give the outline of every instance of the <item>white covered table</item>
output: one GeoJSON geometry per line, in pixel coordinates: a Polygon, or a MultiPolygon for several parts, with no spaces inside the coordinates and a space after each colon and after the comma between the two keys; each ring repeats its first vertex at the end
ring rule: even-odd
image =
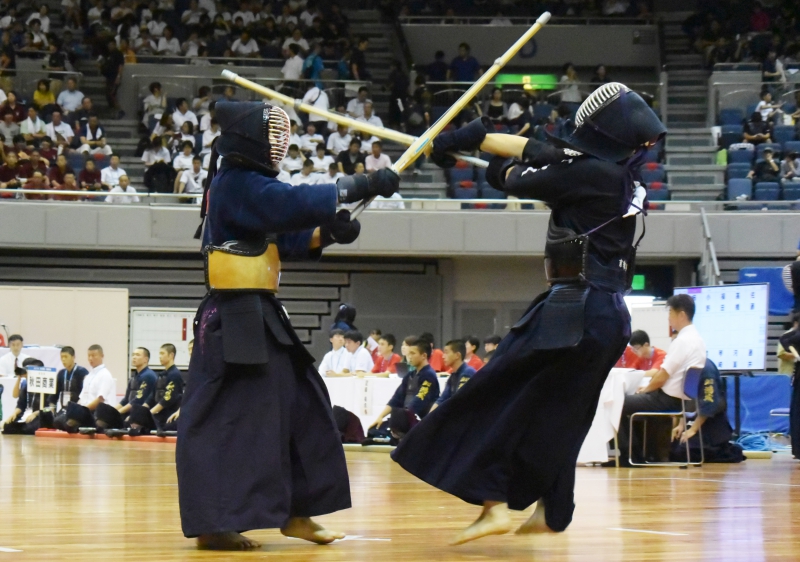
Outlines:
{"type": "MultiPolygon", "coordinates": [[[[63,368],[60,358],[61,349],[59,347],[47,346],[25,346],[22,351],[24,354],[42,361],[46,367],[51,367],[59,370],[63,368]]],[[[0,376],[0,383],[5,387],[2,396],[2,402],[3,420],[12,413],[16,405],[16,400],[13,396],[12,393],[15,382],[15,377],[11,376],[0,376]]],[[[9,347],[0,347],[0,358],[10,352],[9,347]]]]}
{"type": "Polygon", "coordinates": [[[581,448],[577,462],[581,464],[606,462],[609,460],[607,444],[613,439],[618,431],[625,395],[635,393],[642,381],[644,372],[627,369],[620,369],[614,368],[610,373],[603,386],[592,425],[581,448]]]}

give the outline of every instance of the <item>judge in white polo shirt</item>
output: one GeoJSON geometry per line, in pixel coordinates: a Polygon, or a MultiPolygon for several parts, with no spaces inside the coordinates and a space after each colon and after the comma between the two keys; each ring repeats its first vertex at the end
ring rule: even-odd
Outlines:
{"type": "Polygon", "coordinates": [[[374,363],[371,354],[367,349],[363,347],[363,336],[358,330],[350,330],[345,332],[344,339],[345,348],[350,353],[348,370],[351,375],[356,375],[363,376],[371,373],[374,363]]]}
{"type": "Polygon", "coordinates": [[[23,337],[18,334],[14,334],[9,337],[9,348],[10,352],[0,357],[0,376],[4,376],[8,377],[15,376],[15,367],[22,367],[22,362],[30,356],[22,352],[23,346],[23,337]]]}
{"type": "Polygon", "coordinates": [[[680,294],[671,296],[667,301],[669,325],[672,330],[677,331],[677,336],[670,345],[666,356],[660,369],[649,371],[651,379],[647,386],[638,390],[636,394],[625,397],[618,434],[618,441],[620,452],[620,466],[628,465],[629,438],[633,440],[633,452],[634,456],[641,452],[641,445],[636,435],[629,436],[630,415],[637,412],[656,412],[681,411],[683,399],[687,399],[683,391],[686,372],[693,367],[704,367],[706,359],[706,345],[692,322],[695,311],[695,302],[688,294],[680,294]]]}
{"type": "Polygon", "coordinates": [[[55,423],[56,428],[73,433],[77,432],[79,428],[87,428],[93,432],[96,427],[94,413],[99,404],[103,403],[113,406],[117,404],[116,381],[104,364],[104,354],[101,346],[96,344],[89,347],[88,354],[88,362],[92,368],[84,380],[78,403],[70,402],[67,406],[65,414],[56,418],[55,423]]]}

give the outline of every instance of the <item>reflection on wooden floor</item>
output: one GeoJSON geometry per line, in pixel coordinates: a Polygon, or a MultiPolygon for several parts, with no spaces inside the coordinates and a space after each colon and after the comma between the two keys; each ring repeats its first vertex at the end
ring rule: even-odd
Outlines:
{"type": "MultiPolygon", "coordinates": [[[[783,454],[772,460],[751,460],[739,465],[708,465],[698,470],[578,468],[575,522],[565,534],[519,538],[513,535],[493,537],[460,547],[448,547],[446,541],[475,517],[477,509],[418,482],[380,453],[348,453],[354,508],[320,519],[327,526],[350,533],[348,540],[324,548],[283,538],[275,531],[256,531],[250,535],[264,542],[264,550],[251,553],[198,552],[180,533],[173,445],[79,441],[6,436],[0,440],[0,502],[4,519],[0,525],[0,558],[4,560],[137,561],[169,561],[273,559],[291,561],[347,561],[392,562],[396,560],[524,560],[647,561],[720,560],[729,561],[800,560],[800,463],[783,454]]],[[[529,513],[516,515],[521,522],[529,513]]]]}

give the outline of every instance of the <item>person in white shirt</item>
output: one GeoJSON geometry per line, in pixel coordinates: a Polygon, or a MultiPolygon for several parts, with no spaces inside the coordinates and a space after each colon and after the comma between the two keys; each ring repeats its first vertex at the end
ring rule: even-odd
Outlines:
{"type": "MultiPolygon", "coordinates": [[[[332,346],[332,350],[326,353],[321,362],[318,370],[321,376],[343,376],[344,370],[348,365],[350,360],[349,353],[344,346],[344,331],[339,329],[333,329],[330,333],[330,341],[332,346]]],[[[349,373],[344,376],[350,376],[349,373]]]]}
{"type": "Polygon", "coordinates": [[[77,152],[83,153],[96,154],[100,153],[109,156],[113,153],[112,147],[106,143],[106,141],[103,130],[99,125],[98,117],[95,115],[90,115],[87,124],[83,127],[81,139],[82,143],[77,152]]]}
{"type": "Polygon", "coordinates": [[[46,136],[52,139],[55,144],[59,147],[59,153],[68,147],[74,135],[73,128],[68,124],[62,121],[61,113],[58,111],[54,111],[51,116],[52,122],[46,125],[45,130],[46,136]]]}
{"type": "Polygon", "coordinates": [[[181,152],[174,157],[173,162],[173,167],[177,173],[175,184],[176,189],[183,171],[192,169],[193,153],[193,147],[192,143],[185,140],[181,146],[181,152]]]}
{"type": "Polygon", "coordinates": [[[211,147],[215,139],[221,134],[218,122],[213,117],[210,121],[210,126],[207,130],[203,132],[202,139],[202,148],[199,156],[204,156],[206,154],[211,152],[211,147]]]}
{"type": "Polygon", "coordinates": [[[301,137],[298,133],[298,123],[291,121],[290,126],[289,145],[294,144],[300,149],[302,142],[301,137]]]}
{"type": "Polygon", "coordinates": [[[77,83],[75,78],[68,78],[66,82],[66,89],[60,92],[57,98],[57,103],[66,115],[80,108],[84,95],[81,91],[77,90],[77,83]]]}
{"type": "Polygon", "coordinates": [[[123,175],[119,177],[119,184],[110,190],[109,194],[105,200],[106,203],[121,204],[140,203],[137,190],[129,185],[129,179],[127,175],[123,175]],[[126,195],[119,195],[121,194],[128,194],[126,195]]]}
{"type": "Polygon", "coordinates": [[[337,155],[348,149],[352,138],[348,131],[348,127],[345,125],[339,125],[336,132],[329,136],[326,148],[331,154],[335,154],[337,155]]]}
{"type": "Polygon", "coordinates": [[[358,330],[350,330],[345,333],[344,337],[345,343],[345,347],[349,353],[349,364],[346,368],[351,375],[364,376],[371,373],[374,363],[371,354],[367,349],[363,347],[363,336],[358,330]]]}
{"type": "Polygon", "coordinates": [[[761,95],[761,99],[756,106],[755,110],[760,113],[764,122],[767,123],[775,120],[777,116],[781,115],[780,109],[783,105],[780,103],[774,103],[772,99],[772,93],[769,91],[764,91],[761,95]]]}
{"type": "Polygon", "coordinates": [[[705,345],[701,336],[692,322],[695,311],[695,301],[686,293],[671,296],[667,301],[669,325],[671,330],[677,331],[677,336],[670,345],[661,367],[646,372],[645,376],[650,378],[650,382],[633,395],[626,395],[622,410],[622,414],[618,434],[618,442],[621,454],[620,465],[628,465],[629,442],[633,442],[633,451],[635,455],[642,450],[639,440],[636,435],[629,435],[630,415],[637,412],[652,412],[681,411],[683,399],[687,399],[683,391],[686,372],[693,367],[704,368],[707,354],[705,345]]]}
{"type": "Polygon", "coordinates": [[[304,59],[299,55],[300,51],[300,47],[296,44],[291,44],[288,48],[290,54],[281,70],[282,75],[285,80],[298,80],[301,78],[304,59]]]}
{"type": "Polygon", "coordinates": [[[288,150],[288,155],[283,159],[279,165],[280,170],[282,170],[292,174],[301,170],[305,159],[299,150],[298,146],[295,144],[290,144],[288,150]]]}
{"type": "Polygon", "coordinates": [[[165,148],[161,137],[155,137],[152,142],[152,143],[143,153],[141,159],[146,170],[155,164],[161,162],[170,164],[172,159],[169,150],[165,148]]]}
{"type": "Polygon", "coordinates": [[[313,123],[309,123],[306,129],[306,133],[300,137],[300,150],[309,155],[315,153],[318,146],[325,146],[325,141],[322,135],[316,132],[316,127],[313,123]]]}
{"type": "Polygon", "coordinates": [[[372,101],[367,100],[364,104],[363,111],[364,112],[363,116],[357,118],[357,120],[371,124],[378,127],[383,127],[383,123],[379,116],[374,114],[374,110],[372,101]]]}
{"type": "Polygon", "coordinates": [[[176,37],[175,39],[173,30],[170,26],[166,26],[163,31],[164,36],[159,39],[157,46],[157,54],[164,56],[175,56],[180,55],[181,51],[180,43],[176,37]]]}
{"type": "Polygon", "coordinates": [[[232,56],[243,57],[258,58],[260,55],[259,48],[257,42],[251,37],[249,32],[245,30],[242,33],[240,37],[233,42],[231,49],[232,56]]]}
{"type": "Polygon", "coordinates": [[[21,335],[17,334],[12,334],[9,338],[8,344],[10,352],[0,357],[0,376],[4,376],[8,377],[15,376],[15,368],[21,367],[24,360],[30,357],[30,356],[22,352],[23,346],[23,339],[21,335]]]}
{"type": "Polygon", "coordinates": [[[110,159],[110,164],[108,167],[101,169],[101,184],[109,191],[120,184],[119,179],[123,176],[127,176],[125,170],[119,167],[120,159],[119,155],[112,155],[110,159]]]}
{"type": "Polygon", "coordinates": [[[316,184],[335,184],[341,178],[346,176],[339,171],[337,163],[334,162],[329,165],[326,173],[318,174],[316,178],[316,184]]]}
{"type": "Polygon", "coordinates": [[[240,6],[240,10],[236,11],[232,16],[232,20],[236,22],[236,19],[241,18],[245,26],[249,25],[255,21],[255,17],[253,13],[248,8],[247,3],[243,2],[240,6]]]}
{"type": "Polygon", "coordinates": [[[199,124],[195,113],[190,110],[188,102],[185,98],[179,98],[176,102],[176,111],[172,114],[174,128],[175,132],[179,132],[184,122],[188,121],[192,123],[193,127],[197,128],[199,124]]]}
{"type": "Polygon", "coordinates": [[[372,148],[373,144],[381,140],[376,136],[362,132],[358,134],[361,141],[360,151],[368,155],[372,153],[372,148]]]}
{"type": "Polygon", "coordinates": [[[368,95],[369,91],[366,86],[361,86],[358,91],[357,97],[350,100],[347,105],[346,110],[349,115],[354,118],[364,117],[364,106],[369,101],[371,104],[371,100],[368,100],[368,95]]]}
{"type": "Polygon", "coordinates": [[[33,143],[39,141],[46,136],[45,128],[46,126],[43,120],[39,118],[36,108],[32,107],[28,107],[28,118],[20,123],[20,132],[28,143],[33,143]]]}
{"type": "Polygon", "coordinates": [[[160,38],[164,35],[167,25],[163,20],[164,16],[163,13],[158,12],[157,19],[150,20],[147,24],[147,28],[150,34],[154,38],[160,38]]]}
{"type": "Polygon", "coordinates": [[[390,197],[388,198],[378,195],[369,206],[368,209],[390,210],[405,209],[405,205],[402,201],[402,197],[399,193],[395,193],[390,197]]]}
{"type": "Polygon", "coordinates": [[[302,165],[301,171],[293,175],[289,183],[295,186],[303,184],[313,185],[317,183],[317,174],[313,172],[314,164],[310,159],[306,159],[302,165]]]}
{"type": "Polygon", "coordinates": [[[314,167],[314,171],[320,173],[325,173],[331,164],[335,164],[335,159],[331,156],[326,154],[326,148],[324,144],[321,143],[316,145],[316,155],[310,157],[314,167]]]}
{"type": "Polygon", "coordinates": [[[89,347],[88,354],[88,361],[92,369],[84,378],[82,390],[77,403],[71,401],[67,406],[66,413],[57,417],[55,421],[55,427],[72,433],[78,432],[78,428],[86,428],[86,433],[94,433],[98,424],[93,415],[100,404],[106,404],[114,407],[118,402],[116,392],[116,381],[103,363],[104,355],[102,347],[96,344],[89,347]]]}
{"type": "Polygon", "coordinates": [[[208,174],[208,171],[202,169],[202,159],[198,156],[194,156],[192,160],[192,168],[188,170],[184,170],[181,175],[176,193],[187,193],[192,194],[203,193],[204,184],[208,174]]]}
{"type": "Polygon", "coordinates": [[[185,25],[189,26],[196,25],[200,23],[200,19],[203,13],[199,8],[197,0],[190,0],[189,9],[185,10],[181,16],[181,22],[185,25]]]}
{"type": "Polygon", "coordinates": [[[379,141],[373,141],[371,149],[371,154],[366,157],[365,162],[365,168],[368,173],[381,169],[391,167],[391,160],[387,155],[382,153],[382,143],[379,141]]]}
{"type": "MultiPolygon", "coordinates": [[[[305,103],[313,106],[324,111],[330,111],[330,102],[327,93],[312,82],[309,87],[302,100],[305,103]]],[[[310,113],[309,118],[309,122],[315,124],[317,131],[321,133],[326,130],[327,121],[310,113]]]]}
{"type": "Polygon", "coordinates": [[[300,48],[300,52],[307,53],[309,49],[309,45],[307,41],[302,37],[302,32],[299,28],[295,28],[291,36],[286,38],[282,45],[282,50],[286,51],[289,49],[289,45],[294,44],[298,45],[300,48]]]}

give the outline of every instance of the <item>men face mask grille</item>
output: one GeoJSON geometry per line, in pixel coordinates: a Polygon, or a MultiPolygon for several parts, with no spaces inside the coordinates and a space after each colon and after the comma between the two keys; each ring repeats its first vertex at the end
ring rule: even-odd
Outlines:
{"type": "Polygon", "coordinates": [[[286,156],[288,151],[291,128],[291,124],[288,116],[283,109],[276,107],[264,108],[263,119],[267,134],[265,135],[270,145],[269,158],[272,165],[277,166],[286,156]]]}

